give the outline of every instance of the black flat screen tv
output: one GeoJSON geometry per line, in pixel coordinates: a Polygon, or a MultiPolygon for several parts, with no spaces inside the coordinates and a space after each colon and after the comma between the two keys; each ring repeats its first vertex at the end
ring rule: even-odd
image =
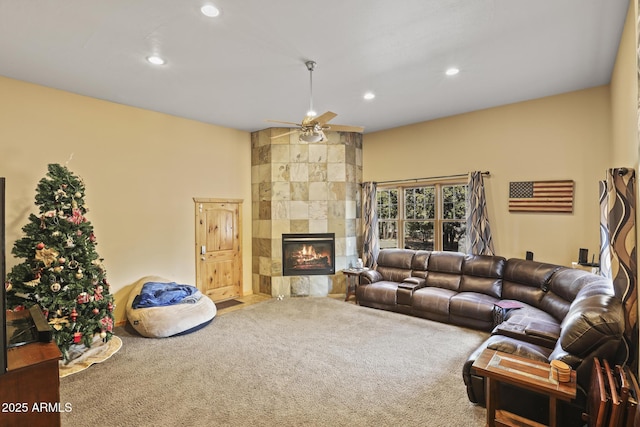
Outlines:
{"type": "Polygon", "coordinates": [[[5,286],[6,280],[6,262],[5,239],[5,178],[0,176],[0,278],[2,282],[0,285],[0,341],[1,345],[0,358],[0,375],[6,374],[7,368],[7,352],[8,342],[7,338],[6,303],[6,290],[5,286]]]}

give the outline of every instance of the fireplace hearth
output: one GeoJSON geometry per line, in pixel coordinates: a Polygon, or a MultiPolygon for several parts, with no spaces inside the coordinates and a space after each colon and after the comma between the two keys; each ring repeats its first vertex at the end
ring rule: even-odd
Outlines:
{"type": "Polygon", "coordinates": [[[327,275],[335,274],[335,233],[316,233],[314,234],[282,234],[283,272],[283,276],[327,275]]]}

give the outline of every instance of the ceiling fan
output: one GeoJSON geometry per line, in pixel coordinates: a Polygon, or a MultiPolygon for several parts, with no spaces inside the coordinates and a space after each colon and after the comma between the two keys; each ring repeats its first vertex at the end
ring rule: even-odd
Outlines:
{"type": "Polygon", "coordinates": [[[300,128],[272,137],[272,139],[298,132],[300,132],[299,139],[308,143],[322,142],[327,140],[324,131],[328,130],[348,132],[363,132],[364,127],[358,126],[339,125],[327,124],[338,114],[328,111],[318,116],[313,109],[313,80],[312,76],[317,62],[309,60],[305,64],[310,74],[310,99],[309,110],[301,123],[290,122],[274,120],[265,120],[268,122],[294,125],[300,128]]]}

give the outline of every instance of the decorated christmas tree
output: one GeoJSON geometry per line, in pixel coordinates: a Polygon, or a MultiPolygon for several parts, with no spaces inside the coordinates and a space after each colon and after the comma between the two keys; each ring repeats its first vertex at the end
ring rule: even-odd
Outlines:
{"type": "Polygon", "coordinates": [[[26,260],[20,264],[14,266],[8,275],[6,285],[8,306],[15,310],[28,308],[35,304],[39,304],[52,328],[55,341],[63,354],[63,359],[68,360],[70,347],[75,344],[91,347],[96,333],[105,342],[111,339],[113,330],[113,297],[110,293],[103,264],[96,251],[96,240],[91,223],[85,217],[87,210],[84,204],[85,186],[81,179],[59,164],[49,164],[47,174],[37,185],[35,203],[39,209],[39,215],[31,214],[28,222],[22,229],[24,236],[15,242],[12,252],[13,256],[26,260]]]}

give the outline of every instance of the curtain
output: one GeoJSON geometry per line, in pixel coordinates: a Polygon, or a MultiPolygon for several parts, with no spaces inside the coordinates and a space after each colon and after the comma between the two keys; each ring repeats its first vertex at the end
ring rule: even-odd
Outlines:
{"type": "Polygon", "coordinates": [[[629,357],[628,364],[637,372],[638,354],[638,318],[637,295],[637,265],[636,242],[636,215],[635,170],[623,168],[608,169],[606,183],[606,209],[602,209],[603,218],[601,222],[606,224],[602,246],[606,245],[608,239],[608,255],[605,250],[600,262],[606,267],[600,273],[613,281],[616,294],[623,302],[625,314],[625,329],[624,338],[628,347],[629,357]]]}
{"type": "Polygon", "coordinates": [[[607,181],[599,181],[600,223],[600,250],[599,265],[600,275],[611,279],[611,265],[610,246],[608,226],[608,214],[607,181]]]}
{"type": "Polygon", "coordinates": [[[362,197],[363,197],[362,209],[363,227],[363,254],[362,252],[363,263],[365,267],[373,268],[378,256],[379,250],[378,234],[377,201],[376,195],[377,185],[375,182],[365,182],[363,185],[362,197]]]}
{"type": "Polygon", "coordinates": [[[471,254],[488,255],[495,255],[492,237],[488,218],[482,171],[475,171],[469,173],[467,197],[467,216],[466,221],[467,237],[466,241],[467,253],[471,254]]]}

